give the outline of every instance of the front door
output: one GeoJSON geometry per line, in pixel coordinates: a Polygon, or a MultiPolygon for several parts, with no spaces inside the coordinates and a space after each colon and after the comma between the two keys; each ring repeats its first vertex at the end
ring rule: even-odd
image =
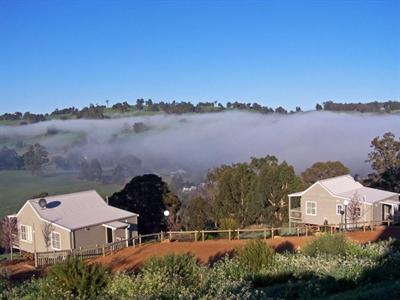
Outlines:
{"type": "Polygon", "coordinates": [[[391,215],[392,206],[387,204],[383,204],[382,207],[382,220],[385,221],[390,220],[392,213],[391,215]]]}
{"type": "Polygon", "coordinates": [[[107,227],[106,229],[107,243],[112,243],[113,241],[113,231],[112,229],[107,227]]]}

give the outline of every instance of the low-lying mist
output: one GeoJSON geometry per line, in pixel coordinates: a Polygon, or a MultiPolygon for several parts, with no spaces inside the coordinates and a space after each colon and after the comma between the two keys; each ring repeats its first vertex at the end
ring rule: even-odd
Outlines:
{"type": "Polygon", "coordinates": [[[251,157],[261,157],[270,154],[287,161],[294,166],[298,173],[317,161],[340,160],[351,169],[353,174],[366,175],[369,170],[369,164],[365,162],[371,141],[376,136],[381,136],[389,130],[398,136],[400,132],[400,115],[380,115],[349,113],[312,112],[289,115],[265,115],[257,113],[239,112],[220,113],[180,115],[161,115],[99,120],[77,120],[51,121],[16,127],[0,126],[0,138],[29,141],[37,140],[48,149],[51,155],[73,152],[78,152],[84,156],[92,158],[106,158],[118,155],[133,154],[141,159],[146,169],[156,171],[161,169],[168,170],[185,169],[198,176],[204,176],[208,169],[221,164],[247,161],[251,157]],[[142,125],[139,130],[132,130],[134,123],[142,125]],[[49,128],[55,129],[56,133],[49,134],[49,128]]]}

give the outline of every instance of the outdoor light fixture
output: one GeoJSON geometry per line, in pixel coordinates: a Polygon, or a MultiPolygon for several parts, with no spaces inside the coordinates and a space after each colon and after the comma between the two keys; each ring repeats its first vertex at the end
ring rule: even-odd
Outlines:
{"type": "Polygon", "coordinates": [[[168,217],[170,214],[171,213],[167,210],[165,210],[163,214],[164,214],[165,217],[168,217]]]}
{"type": "Polygon", "coordinates": [[[344,211],[345,219],[345,229],[347,232],[347,207],[349,203],[349,202],[348,200],[344,200],[343,203],[345,207],[344,211]]]}

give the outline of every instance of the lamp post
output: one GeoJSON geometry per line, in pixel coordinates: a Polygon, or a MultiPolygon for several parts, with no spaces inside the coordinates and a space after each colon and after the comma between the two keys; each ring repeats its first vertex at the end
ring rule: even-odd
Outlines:
{"type": "Polygon", "coordinates": [[[344,211],[345,221],[345,229],[347,232],[347,207],[349,203],[348,199],[347,201],[346,199],[343,203],[345,207],[344,211]]]}
{"type": "Polygon", "coordinates": [[[344,210],[340,210],[341,218],[341,231],[343,231],[343,220],[344,210]]]}
{"type": "Polygon", "coordinates": [[[164,214],[166,220],[167,226],[168,230],[169,228],[169,223],[170,225],[169,218],[170,214],[169,210],[164,210],[163,214],[164,214]]]}

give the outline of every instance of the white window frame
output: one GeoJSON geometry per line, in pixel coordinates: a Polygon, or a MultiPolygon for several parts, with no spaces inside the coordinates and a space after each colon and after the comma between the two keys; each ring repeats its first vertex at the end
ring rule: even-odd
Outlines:
{"type": "Polygon", "coordinates": [[[59,232],[53,231],[51,233],[51,245],[52,249],[57,250],[61,250],[61,234],[59,232]],[[54,246],[53,239],[53,235],[58,235],[59,244],[59,248],[55,247],[54,246]]]}
{"type": "Polygon", "coordinates": [[[306,201],[305,214],[309,216],[317,216],[317,202],[315,201],[306,201]],[[311,204],[311,203],[315,205],[316,206],[312,209],[315,209],[315,214],[311,213],[308,213],[308,205],[311,204]]]}
{"type": "Polygon", "coordinates": [[[32,243],[32,227],[28,225],[22,224],[20,224],[20,235],[19,233],[20,239],[21,241],[29,243],[32,243]],[[23,239],[22,230],[23,226],[25,229],[26,240],[24,237],[23,239]]]}
{"type": "Polygon", "coordinates": [[[345,205],[341,204],[336,204],[336,215],[341,215],[341,213],[339,212],[343,211],[343,206],[345,205]],[[337,209],[340,207],[340,210],[337,209]]]}

